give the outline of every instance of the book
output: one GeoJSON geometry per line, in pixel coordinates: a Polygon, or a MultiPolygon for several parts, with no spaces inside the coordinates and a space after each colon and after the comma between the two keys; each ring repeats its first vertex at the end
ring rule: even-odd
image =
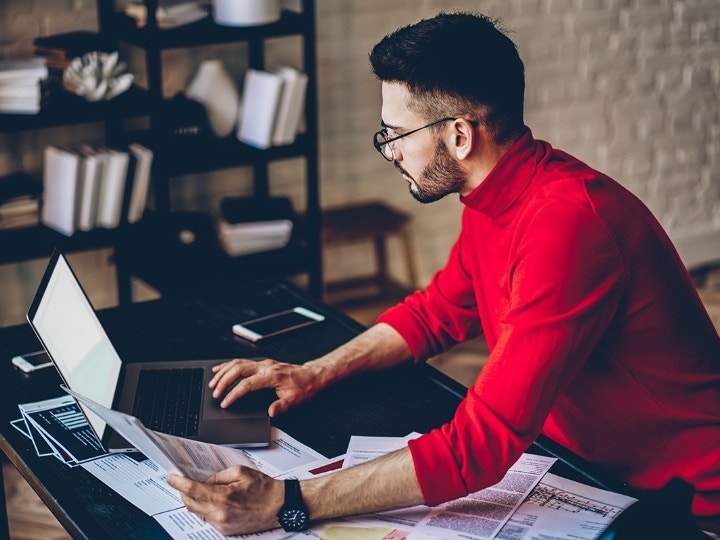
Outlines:
{"type": "Polygon", "coordinates": [[[98,202],[98,197],[106,160],[104,155],[95,151],[93,148],[87,145],[82,145],[78,151],[81,157],[79,176],[79,203],[77,228],[83,231],[88,231],[95,228],[97,220],[98,202]]]}
{"type": "Polygon", "coordinates": [[[269,197],[265,198],[249,197],[224,197],[220,203],[220,214],[223,220],[231,224],[277,220],[294,219],[294,212],[291,201],[288,197],[269,197]]]}
{"type": "Polygon", "coordinates": [[[46,64],[45,59],[41,58],[30,58],[26,59],[10,59],[0,60],[0,83],[11,82],[17,79],[26,79],[30,78],[38,81],[48,77],[48,70],[46,64]]]}
{"type": "Polygon", "coordinates": [[[35,48],[35,53],[41,56],[61,57],[69,60],[89,52],[95,51],[102,52],[113,52],[116,48],[111,39],[96,32],[81,30],[63,33],[37,37],[32,41],[35,48]]]}
{"type": "Polygon", "coordinates": [[[0,96],[0,113],[20,113],[35,114],[39,112],[41,108],[41,102],[39,92],[37,96],[0,96]]]}
{"type": "Polygon", "coordinates": [[[153,157],[153,152],[149,149],[137,143],[131,143],[128,148],[130,153],[135,157],[136,161],[130,194],[129,206],[128,210],[127,217],[129,223],[135,223],[141,219],[146,206],[150,182],[153,157]]]}
{"type": "Polygon", "coordinates": [[[76,153],[59,147],[47,146],[44,153],[43,182],[44,189],[41,216],[42,223],[51,228],[67,236],[74,234],[76,221],[78,172],[80,159],[76,153]]]}
{"type": "Polygon", "coordinates": [[[42,183],[32,176],[22,171],[18,171],[0,177],[0,203],[26,197],[36,198],[42,194],[42,183]]]}
{"type": "Polygon", "coordinates": [[[269,148],[272,144],[273,129],[283,84],[283,78],[276,74],[254,69],[247,69],[243,88],[242,103],[240,109],[237,134],[237,138],[242,142],[261,149],[269,148]]]}
{"type": "Polygon", "coordinates": [[[308,79],[307,75],[289,67],[282,67],[275,71],[283,80],[282,91],[278,106],[272,138],[273,145],[285,145],[293,143],[299,130],[301,114],[304,107],[306,90],[308,79]]]}
{"type": "Polygon", "coordinates": [[[27,81],[23,80],[18,83],[0,83],[0,99],[7,98],[33,98],[39,101],[41,96],[41,91],[39,83],[35,81],[27,81]]]}
{"type": "Polygon", "coordinates": [[[97,225],[104,228],[114,229],[120,224],[129,160],[129,153],[114,149],[107,149],[103,151],[106,162],[100,184],[98,196],[97,225]]]}

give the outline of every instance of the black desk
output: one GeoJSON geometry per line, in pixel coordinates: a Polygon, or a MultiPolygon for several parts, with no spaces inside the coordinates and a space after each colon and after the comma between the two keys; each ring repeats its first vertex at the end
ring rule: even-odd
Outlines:
{"type": "MultiPolygon", "coordinates": [[[[213,289],[192,292],[177,298],[169,298],[102,311],[100,317],[122,358],[128,361],[159,359],[221,358],[251,356],[266,356],[298,364],[316,357],[347,341],[364,328],[341,313],[312,299],[286,282],[270,281],[248,285],[217,286],[213,289]],[[235,337],[230,330],[234,322],[302,304],[327,316],[324,322],[254,344],[235,337]]],[[[49,368],[27,376],[10,364],[12,355],[39,349],[38,342],[28,324],[0,329],[0,447],[61,523],[74,538],[168,538],[167,534],[155,521],[80,468],[70,468],[51,457],[38,457],[31,442],[12,427],[9,422],[19,417],[18,404],[62,395],[57,374],[49,368]]],[[[385,372],[362,376],[336,385],[277,419],[274,425],[328,457],[343,454],[352,435],[403,436],[412,431],[425,432],[449,419],[465,392],[464,387],[430,366],[404,365],[385,372]]],[[[618,487],[586,473],[592,469],[576,460],[576,468],[560,462],[553,467],[554,472],[602,487],[618,487]]],[[[533,452],[548,454],[562,450],[545,441],[534,445],[533,452]]]]}

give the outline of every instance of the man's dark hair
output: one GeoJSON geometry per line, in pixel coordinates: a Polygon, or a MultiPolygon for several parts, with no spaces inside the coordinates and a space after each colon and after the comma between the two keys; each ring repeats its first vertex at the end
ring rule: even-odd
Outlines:
{"type": "Polygon", "coordinates": [[[481,122],[492,132],[500,143],[515,137],[523,127],[524,83],[524,67],[514,42],[499,29],[499,23],[479,14],[459,12],[455,13],[441,13],[434,17],[403,27],[384,37],[372,50],[369,56],[374,74],[383,82],[398,82],[404,84],[416,100],[408,105],[429,120],[447,115],[464,117],[481,122]]]}

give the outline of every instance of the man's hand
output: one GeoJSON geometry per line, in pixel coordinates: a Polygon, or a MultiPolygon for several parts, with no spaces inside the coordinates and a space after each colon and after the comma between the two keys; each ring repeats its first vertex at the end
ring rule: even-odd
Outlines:
{"type": "Polygon", "coordinates": [[[171,474],[167,476],[167,483],[178,490],[187,509],[196,514],[209,523],[224,535],[257,532],[279,527],[276,515],[283,503],[284,495],[284,486],[282,481],[275,480],[261,472],[251,468],[242,466],[236,466],[212,475],[203,482],[197,482],[181,476],[171,474]]]}
{"type": "Polygon", "coordinates": [[[269,416],[273,417],[286,411],[291,407],[315,395],[321,387],[321,379],[318,375],[318,370],[308,365],[297,365],[284,363],[269,359],[259,361],[236,359],[217,365],[212,368],[215,374],[208,386],[213,389],[213,397],[220,398],[230,388],[219,406],[225,408],[249,392],[265,388],[270,388],[274,389],[278,399],[269,405],[268,412],[269,416]],[[239,378],[238,384],[231,388],[239,378]]]}

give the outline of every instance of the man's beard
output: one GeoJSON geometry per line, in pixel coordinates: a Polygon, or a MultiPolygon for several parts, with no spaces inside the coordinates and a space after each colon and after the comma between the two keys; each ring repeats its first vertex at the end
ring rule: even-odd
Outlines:
{"type": "Polygon", "coordinates": [[[435,155],[432,162],[421,172],[418,181],[410,175],[395,161],[394,166],[409,179],[409,190],[412,196],[421,203],[432,203],[452,193],[458,193],[466,181],[466,175],[457,162],[451,155],[443,141],[437,140],[435,155]]]}

